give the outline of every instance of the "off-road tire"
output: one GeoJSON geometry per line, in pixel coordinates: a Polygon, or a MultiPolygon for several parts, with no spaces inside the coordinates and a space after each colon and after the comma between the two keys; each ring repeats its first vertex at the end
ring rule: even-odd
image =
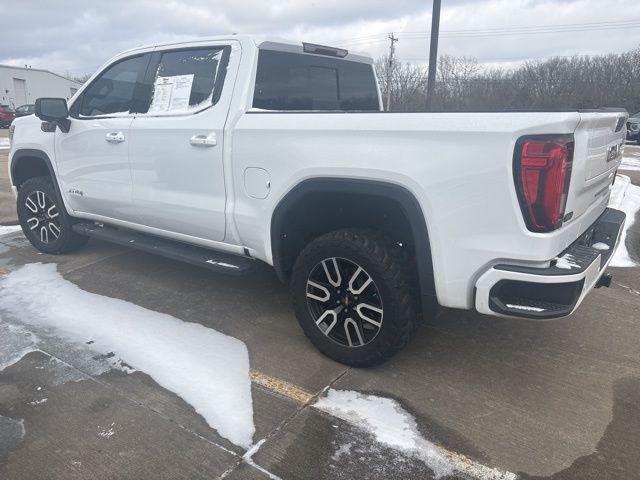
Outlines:
{"type": "Polygon", "coordinates": [[[88,237],[79,234],[71,229],[76,220],[68,215],[62,202],[58,195],[50,177],[43,176],[28,179],[19,189],[17,200],[17,209],[19,221],[25,236],[36,249],[44,253],[53,254],[59,254],[68,253],[78,249],[87,243],[88,237]],[[42,205],[40,201],[43,197],[44,193],[45,200],[42,205]],[[41,232],[44,226],[47,232],[41,232]],[[55,236],[59,229],[59,235],[55,236]]]}
{"type": "MultiPolygon", "coordinates": [[[[318,349],[327,356],[346,365],[357,367],[367,367],[383,363],[405,347],[413,336],[418,324],[416,286],[412,284],[416,277],[401,247],[379,231],[363,229],[344,229],[325,234],[310,242],[299,255],[294,266],[291,285],[296,316],[305,334],[318,349]],[[360,266],[371,279],[381,303],[382,310],[377,334],[367,343],[360,346],[344,346],[328,336],[316,323],[318,319],[308,301],[308,287],[308,283],[316,267],[328,259],[336,258],[360,266]]],[[[359,340],[363,338],[364,321],[359,316],[360,332],[359,340]]],[[[343,287],[334,286],[336,298],[340,298],[339,293],[343,287]]],[[[351,308],[350,316],[355,317],[354,308],[351,308]]],[[[337,282],[338,277],[335,273],[333,281],[337,282]]],[[[334,270],[340,271],[337,265],[334,270]]],[[[333,300],[326,302],[333,304],[333,300]]]]}

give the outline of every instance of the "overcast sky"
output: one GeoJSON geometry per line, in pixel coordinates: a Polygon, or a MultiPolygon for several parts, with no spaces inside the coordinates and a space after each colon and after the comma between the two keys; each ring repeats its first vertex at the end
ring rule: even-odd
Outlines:
{"type": "MultiPolygon", "coordinates": [[[[431,15],[432,0],[143,0],[0,0],[3,40],[0,44],[0,63],[31,66],[74,75],[93,72],[110,57],[120,51],[140,45],[226,33],[258,33],[339,46],[380,56],[388,51],[387,33],[394,32],[398,35],[397,54],[401,60],[423,61],[428,54],[428,33],[431,15]]],[[[482,63],[511,65],[527,59],[561,55],[621,52],[640,46],[640,0],[442,0],[440,52],[475,57],[482,63]]]]}

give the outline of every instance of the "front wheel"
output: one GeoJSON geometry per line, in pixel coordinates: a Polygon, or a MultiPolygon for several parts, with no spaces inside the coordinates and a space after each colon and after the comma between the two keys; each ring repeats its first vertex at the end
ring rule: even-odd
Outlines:
{"type": "Polygon", "coordinates": [[[359,229],[345,229],[326,234],[314,240],[306,246],[299,256],[294,267],[292,282],[294,305],[297,318],[306,335],[319,350],[332,359],[351,366],[361,367],[372,366],[383,362],[405,347],[414,334],[417,322],[417,304],[407,262],[399,246],[379,232],[359,229]]]}
{"type": "Polygon", "coordinates": [[[70,252],[79,248],[87,242],[88,238],[79,234],[72,230],[74,219],[68,215],[59,199],[50,177],[34,177],[26,181],[20,188],[17,199],[17,209],[19,221],[25,235],[34,247],[43,253],[57,254],[70,252]]]}

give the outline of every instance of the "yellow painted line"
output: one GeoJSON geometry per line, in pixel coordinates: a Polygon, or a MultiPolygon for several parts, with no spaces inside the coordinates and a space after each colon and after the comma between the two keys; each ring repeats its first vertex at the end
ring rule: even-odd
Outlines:
{"type": "Polygon", "coordinates": [[[252,382],[274,392],[294,400],[302,404],[308,404],[313,398],[315,395],[300,387],[285,381],[262,373],[254,370],[250,370],[250,378],[252,382]]]}

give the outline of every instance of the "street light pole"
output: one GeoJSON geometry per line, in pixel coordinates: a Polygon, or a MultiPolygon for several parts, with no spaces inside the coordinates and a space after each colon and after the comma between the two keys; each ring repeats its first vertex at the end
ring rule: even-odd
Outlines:
{"type": "Polygon", "coordinates": [[[433,0],[432,23],[431,28],[430,49],[428,69],[427,95],[426,102],[426,109],[427,111],[431,110],[436,78],[438,41],[439,35],[440,12],[441,0],[433,0]]]}

